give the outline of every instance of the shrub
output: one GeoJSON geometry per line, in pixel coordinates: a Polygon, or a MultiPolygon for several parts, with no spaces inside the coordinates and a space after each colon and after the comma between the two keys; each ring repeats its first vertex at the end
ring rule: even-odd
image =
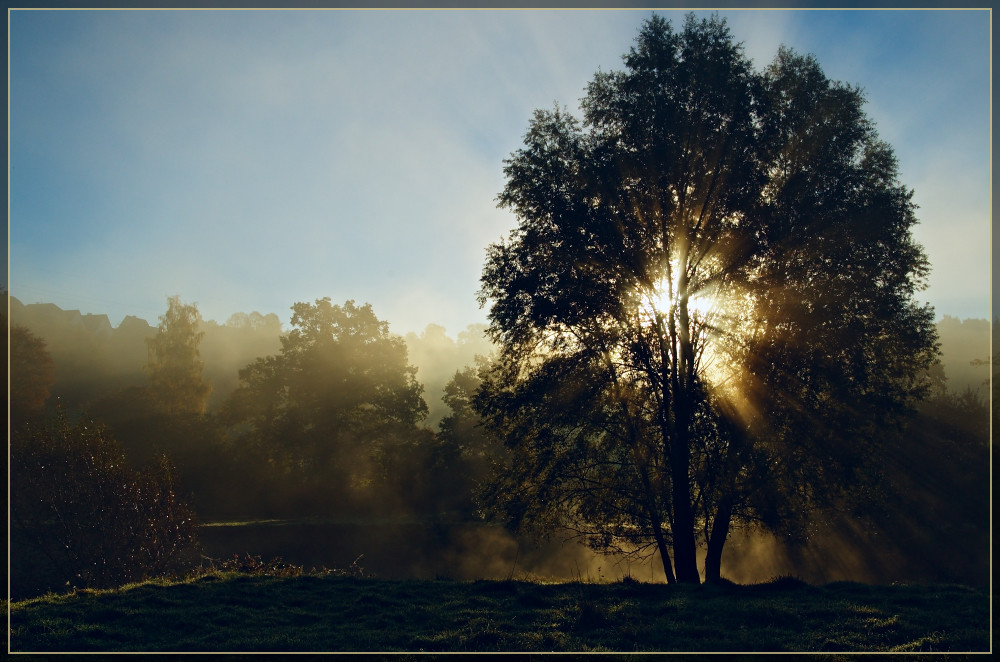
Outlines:
{"type": "Polygon", "coordinates": [[[22,426],[10,437],[11,590],[13,596],[26,596],[47,591],[81,587],[108,588],[167,574],[179,570],[194,557],[196,521],[191,510],[177,498],[173,485],[173,468],[164,455],[151,466],[137,471],[128,464],[123,450],[104,427],[84,419],[71,425],[61,413],[53,422],[22,426]]]}

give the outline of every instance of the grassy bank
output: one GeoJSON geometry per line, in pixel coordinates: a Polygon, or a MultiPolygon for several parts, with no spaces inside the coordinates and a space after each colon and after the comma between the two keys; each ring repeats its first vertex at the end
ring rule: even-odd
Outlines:
{"type": "Polygon", "coordinates": [[[11,604],[11,650],[22,652],[63,651],[758,651],[986,651],[989,647],[989,597],[985,591],[950,585],[874,586],[850,583],[809,586],[789,579],[751,586],[667,586],[631,582],[608,584],[574,583],[548,584],[520,581],[400,581],[317,575],[283,577],[216,574],[181,582],[153,582],[106,592],[84,591],[11,604]]]}

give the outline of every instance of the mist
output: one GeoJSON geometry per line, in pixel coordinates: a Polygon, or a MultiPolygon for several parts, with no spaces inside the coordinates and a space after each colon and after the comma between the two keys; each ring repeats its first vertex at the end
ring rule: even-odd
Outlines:
{"type": "Polygon", "coordinates": [[[959,394],[967,390],[977,391],[984,395],[989,392],[990,324],[987,319],[960,319],[946,314],[936,323],[941,345],[941,358],[949,392],[959,394]]]}
{"type": "Polygon", "coordinates": [[[430,324],[420,333],[408,332],[405,337],[411,363],[418,368],[417,379],[424,385],[424,397],[429,409],[427,424],[435,428],[449,411],[441,398],[445,386],[457,371],[465,367],[474,365],[477,356],[488,356],[493,350],[493,346],[485,336],[486,325],[476,324],[467,326],[455,339],[447,335],[447,331],[442,325],[430,324]]]}
{"type": "MultiPolygon", "coordinates": [[[[51,390],[51,398],[70,408],[82,407],[116,391],[145,384],[146,378],[143,368],[148,359],[146,340],[156,335],[157,326],[135,316],[126,316],[116,328],[112,326],[106,314],[82,314],[77,310],[64,310],[53,304],[43,303],[25,305],[15,297],[9,296],[11,324],[24,326],[43,339],[55,363],[56,378],[51,390]]],[[[238,381],[238,371],[256,358],[279,351],[281,327],[277,314],[236,313],[223,325],[210,320],[202,323],[201,329],[205,334],[200,346],[205,375],[212,387],[208,409],[213,412],[235,388],[238,381]]]]}
{"type": "MultiPolygon", "coordinates": [[[[233,413],[242,370],[282,353],[281,336],[289,333],[274,313],[234,313],[223,324],[209,319],[200,323],[202,374],[212,387],[204,415],[179,419],[157,414],[141,393],[146,382],[147,340],[158,332],[148,321],[128,315],[114,328],[106,315],[87,315],[50,304],[25,304],[9,296],[10,324],[26,327],[44,342],[55,368],[47,407],[94,414],[111,429],[137,466],[163,451],[177,467],[179,484],[201,518],[203,553],[214,559],[245,552],[311,567],[345,567],[356,560],[372,574],[391,577],[516,578],[598,581],[630,576],[641,581],[665,581],[660,560],[599,555],[577,540],[553,536],[542,541],[514,535],[499,525],[480,520],[473,494],[477,480],[484,479],[488,462],[468,449],[475,426],[471,420],[456,439],[442,434],[441,421],[455,414],[441,398],[454,374],[493,351],[482,325],[470,325],[453,336],[441,325],[431,324],[418,333],[385,337],[386,349],[365,359],[372,366],[391,359],[412,367],[426,410],[415,404],[415,423],[373,434],[363,431],[340,435],[337,449],[303,473],[274,473],[275,458],[233,413]]],[[[886,471],[887,498],[863,513],[844,513],[827,519],[803,540],[781,540],[760,531],[735,531],[723,557],[723,576],[738,582],[757,582],[788,574],[815,583],[843,580],[874,582],[939,581],[986,584],[989,576],[988,558],[967,553],[989,545],[989,409],[986,401],[990,326],[986,320],[945,317],[938,322],[945,389],[923,402],[886,471]]],[[[321,375],[349,374],[348,359],[331,356],[321,375]]],[[[351,394],[317,382],[325,402],[337,403],[351,394]]]]}

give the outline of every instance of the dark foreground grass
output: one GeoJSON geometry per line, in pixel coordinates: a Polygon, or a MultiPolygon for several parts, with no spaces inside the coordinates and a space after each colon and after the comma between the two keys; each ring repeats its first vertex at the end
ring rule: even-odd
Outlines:
{"type": "Polygon", "coordinates": [[[739,651],[858,652],[875,651],[976,652],[989,650],[990,597],[982,590],[950,585],[873,586],[840,582],[818,587],[787,580],[751,586],[666,586],[631,582],[611,584],[570,583],[546,584],[522,581],[399,581],[316,575],[281,577],[218,574],[181,582],[152,582],[107,592],[84,591],[65,596],[51,596],[10,604],[12,652],[87,651],[227,652],[244,651],[739,651]]]}

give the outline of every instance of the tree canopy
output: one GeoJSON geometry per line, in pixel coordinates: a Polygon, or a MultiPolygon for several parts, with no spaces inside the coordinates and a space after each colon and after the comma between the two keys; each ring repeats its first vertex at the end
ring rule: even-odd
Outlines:
{"type": "Polygon", "coordinates": [[[212,386],[202,378],[203,363],[200,358],[198,346],[204,336],[204,332],[198,329],[202,317],[194,304],[183,304],[178,296],[168,297],[168,310],[161,316],[157,334],[146,341],[149,355],[149,360],[146,367],[150,390],[164,411],[173,414],[203,414],[212,386]]]}
{"type": "Polygon", "coordinates": [[[353,300],[336,306],[327,297],[311,303],[296,303],[292,308],[291,331],[281,338],[281,354],[260,358],[239,372],[241,384],[224,407],[224,415],[231,423],[244,425],[243,439],[261,448],[273,464],[291,475],[341,488],[361,488],[381,479],[393,448],[412,442],[417,435],[417,424],[426,416],[427,408],[413,367],[408,364],[405,341],[389,333],[388,324],[378,319],[369,304],[358,306],[353,300]]]}
{"type": "Polygon", "coordinates": [[[624,58],[625,70],[596,74],[582,102],[583,123],[561,108],[535,112],[522,148],[504,162],[507,183],[498,202],[516,215],[519,223],[507,239],[490,246],[481,281],[480,303],[489,306],[490,335],[501,351],[475,402],[488,427],[505,440],[510,453],[489,494],[488,507],[517,527],[574,530],[599,548],[660,554],[668,581],[700,581],[696,547],[706,547],[705,576],[719,578],[722,549],[733,525],[761,525],[784,533],[805,535],[806,513],[878,486],[881,443],[926,389],[925,371],[936,355],[931,309],[914,301],[929,267],[910,230],[916,221],[912,193],[899,183],[896,159],[865,114],[862,90],[827,78],[816,60],[782,47],[769,68],[756,72],[722,19],[689,17],[678,32],[662,17],[651,17],[624,58]]]}

